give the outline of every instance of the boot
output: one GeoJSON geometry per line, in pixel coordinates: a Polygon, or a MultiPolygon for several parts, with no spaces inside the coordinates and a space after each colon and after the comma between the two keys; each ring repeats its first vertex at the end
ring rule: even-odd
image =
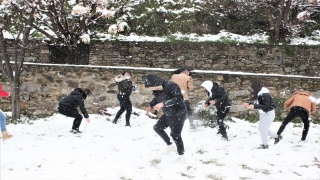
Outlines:
{"type": "Polygon", "coordinates": [[[116,119],[112,121],[113,124],[117,124],[117,120],[116,119]]]}
{"type": "Polygon", "coordinates": [[[5,140],[11,138],[12,136],[10,133],[9,135],[7,131],[2,131],[2,136],[3,140],[5,140]]]}

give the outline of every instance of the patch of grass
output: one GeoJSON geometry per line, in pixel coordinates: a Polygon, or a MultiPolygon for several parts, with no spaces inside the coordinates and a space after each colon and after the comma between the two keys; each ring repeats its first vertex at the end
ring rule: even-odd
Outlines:
{"type": "Polygon", "coordinates": [[[225,164],[221,163],[219,163],[217,159],[210,159],[212,160],[205,161],[201,160],[202,163],[205,164],[213,164],[217,166],[225,166],[225,164]]]}
{"type": "Polygon", "coordinates": [[[201,149],[200,149],[195,153],[202,154],[203,154],[207,152],[208,151],[205,151],[201,149]]]}
{"type": "Polygon", "coordinates": [[[298,127],[299,128],[303,127],[303,124],[299,123],[297,123],[293,124],[294,129],[295,128],[298,127]]]}
{"type": "Polygon", "coordinates": [[[122,180],[133,180],[131,178],[121,177],[119,178],[122,180]]]}
{"type": "Polygon", "coordinates": [[[183,176],[187,177],[191,179],[192,178],[193,178],[195,177],[182,172],[180,172],[181,176],[183,176]]]}
{"type": "Polygon", "coordinates": [[[227,37],[224,36],[222,37],[215,42],[218,43],[229,45],[235,45],[239,43],[237,40],[235,40],[231,39],[228,35],[227,37]]]}
{"type": "Polygon", "coordinates": [[[154,159],[150,161],[151,165],[151,166],[155,166],[159,164],[161,161],[160,159],[154,159]]]}
{"type": "Polygon", "coordinates": [[[215,175],[210,174],[205,177],[215,180],[221,180],[224,178],[218,177],[215,175]]]}
{"type": "Polygon", "coordinates": [[[244,164],[239,165],[243,168],[242,169],[252,170],[253,169],[248,166],[244,164]]]}

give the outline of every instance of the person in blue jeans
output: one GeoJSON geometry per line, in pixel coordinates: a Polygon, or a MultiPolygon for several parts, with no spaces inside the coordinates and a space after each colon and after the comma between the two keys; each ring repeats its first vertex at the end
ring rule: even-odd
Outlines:
{"type": "MultiPolygon", "coordinates": [[[[1,128],[2,138],[4,140],[8,139],[12,137],[12,135],[7,132],[6,125],[6,117],[5,115],[1,110],[0,108],[0,124],[1,128]]],[[[0,83],[0,97],[8,97],[10,96],[10,92],[7,92],[2,90],[2,86],[0,83]]]]}

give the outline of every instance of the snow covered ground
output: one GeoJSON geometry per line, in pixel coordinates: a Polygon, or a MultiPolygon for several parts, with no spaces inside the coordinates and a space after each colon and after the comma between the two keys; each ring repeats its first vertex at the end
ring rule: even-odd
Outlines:
{"type": "MultiPolygon", "coordinates": [[[[125,127],[124,115],[117,125],[110,123],[114,116],[91,115],[91,123],[87,124],[84,119],[79,129],[85,132],[81,134],[73,134],[69,132],[72,124],[72,119],[58,114],[34,121],[30,124],[11,124],[6,127],[14,136],[10,139],[5,141],[1,140],[1,174],[0,179],[4,180],[11,179],[28,179],[32,180],[57,179],[69,180],[74,179],[119,179],[123,180],[136,179],[320,179],[320,156],[319,152],[320,134],[320,126],[312,123],[306,142],[300,142],[302,128],[290,123],[283,133],[284,138],[276,146],[271,138],[269,142],[269,150],[256,149],[260,143],[260,138],[256,123],[253,124],[243,120],[233,118],[234,122],[226,122],[230,127],[228,134],[231,140],[227,142],[220,139],[215,129],[200,127],[196,130],[189,129],[189,124],[186,120],[182,135],[185,145],[185,153],[183,157],[177,155],[175,151],[168,152],[166,145],[153,130],[156,120],[148,118],[143,110],[134,109],[139,115],[132,115],[131,121],[132,127],[125,127]]],[[[281,124],[275,121],[271,126],[271,130],[276,131],[281,124]]],[[[109,113],[115,114],[119,107],[113,109],[109,109],[109,113]]]]}

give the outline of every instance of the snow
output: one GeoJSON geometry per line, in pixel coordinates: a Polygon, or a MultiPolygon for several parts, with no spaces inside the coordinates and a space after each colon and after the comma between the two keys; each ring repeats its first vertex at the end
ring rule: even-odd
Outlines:
{"type": "MultiPolygon", "coordinates": [[[[312,123],[305,143],[300,141],[302,129],[301,124],[288,124],[283,134],[283,138],[277,145],[273,145],[273,139],[269,139],[269,150],[256,149],[261,142],[258,130],[258,124],[234,118],[234,122],[229,121],[225,123],[231,128],[227,130],[230,141],[224,141],[216,134],[217,130],[200,126],[195,130],[191,130],[187,119],[182,132],[182,136],[185,146],[185,155],[181,157],[174,152],[168,151],[166,145],[162,140],[152,129],[157,120],[147,118],[144,110],[133,108],[140,116],[131,115],[131,127],[125,127],[124,114],[117,125],[110,122],[119,108],[108,108],[108,112],[114,115],[110,117],[92,114],[90,115],[91,123],[87,124],[84,119],[80,128],[84,132],[80,134],[73,134],[69,132],[72,124],[72,119],[59,114],[27,123],[7,126],[8,131],[13,134],[13,138],[5,141],[1,140],[1,179],[30,179],[34,180],[53,179],[57,180],[80,179],[185,179],[319,179],[320,156],[319,158],[320,126],[312,123]]],[[[270,129],[275,132],[280,127],[280,122],[274,122],[270,129]]],[[[201,122],[196,119],[197,124],[201,122]]]]}

